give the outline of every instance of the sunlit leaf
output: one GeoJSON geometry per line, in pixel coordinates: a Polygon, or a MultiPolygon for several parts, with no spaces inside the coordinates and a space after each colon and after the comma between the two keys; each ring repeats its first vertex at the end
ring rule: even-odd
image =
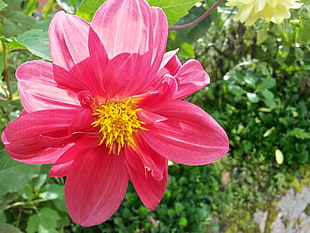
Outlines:
{"type": "Polygon", "coordinates": [[[182,0],[184,1],[176,0],[168,0],[170,1],[164,0],[148,0],[149,4],[153,6],[159,7],[163,9],[168,19],[168,25],[172,25],[178,21],[181,17],[185,16],[192,7],[198,2],[200,2],[200,0],[182,0]]]}
{"type": "Polygon", "coordinates": [[[282,164],[284,160],[284,156],[281,150],[277,149],[275,151],[275,155],[276,161],[278,164],[282,164]]]}
{"type": "Polygon", "coordinates": [[[99,7],[101,5],[106,1],[104,0],[84,0],[81,4],[78,10],[77,9],[76,15],[77,15],[85,19],[85,20],[90,22],[94,15],[96,11],[99,7]]]}
{"type": "Polygon", "coordinates": [[[254,103],[258,103],[259,101],[259,97],[254,93],[247,93],[247,97],[250,101],[250,102],[254,103]]]}
{"type": "Polygon", "coordinates": [[[269,129],[264,133],[263,137],[268,137],[275,129],[275,127],[273,127],[269,129]]]}
{"type": "Polygon", "coordinates": [[[40,195],[41,198],[51,200],[63,197],[64,195],[64,186],[56,184],[46,184],[42,189],[40,195]]]}

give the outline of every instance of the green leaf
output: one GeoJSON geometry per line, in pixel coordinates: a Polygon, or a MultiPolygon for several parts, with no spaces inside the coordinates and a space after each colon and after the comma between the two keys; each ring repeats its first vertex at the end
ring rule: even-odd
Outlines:
{"type": "Polygon", "coordinates": [[[57,233],[56,226],[57,228],[57,221],[61,219],[59,215],[55,210],[48,208],[42,208],[38,213],[31,216],[27,224],[27,228],[26,229],[27,233],[53,233],[57,233]]]}
{"type": "Polygon", "coordinates": [[[310,133],[301,128],[296,128],[292,130],[289,133],[289,135],[293,136],[299,139],[310,139],[310,133]]]}
{"type": "Polygon", "coordinates": [[[276,84],[276,80],[272,78],[267,78],[263,79],[261,83],[258,86],[259,89],[269,89],[275,86],[276,84]]]}
{"type": "Polygon", "coordinates": [[[255,76],[247,75],[244,77],[245,84],[246,83],[252,87],[255,87],[256,85],[257,78],[255,76]]]}
{"type": "Polygon", "coordinates": [[[180,48],[179,55],[182,56],[189,58],[194,58],[195,56],[195,54],[194,49],[192,45],[188,43],[182,43],[181,47],[180,48]]]}
{"type": "Polygon", "coordinates": [[[175,24],[181,17],[185,16],[192,7],[198,2],[200,2],[200,0],[182,0],[184,1],[176,0],[168,0],[170,1],[164,0],[148,0],[149,4],[153,6],[159,7],[163,9],[166,15],[168,20],[168,24],[171,25],[175,24]]]}
{"type": "Polygon", "coordinates": [[[20,11],[21,9],[21,0],[0,0],[5,4],[7,4],[7,8],[4,10],[12,11],[16,11],[14,10],[20,11]]]}
{"type": "Polygon", "coordinates": [[[184,227],[186,226],[188,221],[187,222],[187,218],[183,217],[181,217],[179,221],[179,224],[184,227]]]}
{"type": "Polygon", "coordinates": [[[81,4],[79,8],[75,14],[83,18],[87,21],[90,22],[92,19],[96,11],[106,0],[84,0],[81,4]]]}
{"type": "Polygon", "coordinates": [[[61,198],[64,196],[64,186],[56,184],[48,184],[43,187],[39,196],[41,197],[39,198],[47,199],[51,200],[61,198]]]}
{"type": "Polygon", "coordinates": [[[251,103],[258,103],[259,101],[259,97],[254,93],[247,93],[247,97],[251,103]]]}
{"type": "Polygon", "coordinates": [[[305,23],[298,28],[296,34],[297,39],[296,37],[296,39],[299,43],[304,44],[308,44],[310,41],[309,33],[310,29],[310,24],[308,20],[308,23],[305,23]]]}
{"type": "Polygon", "coordinates": [[[232,84],[231,83],[228,87],[228,90],[233,94],[237,96],[242,96],[245,92],[245,90],[240,87],[240,86],[232,84]]]}
{"type": "Polygon", "coordinates": [[[7,45],[8,51],[10,52],[17,49],[28,49],[23,45],[21,44],[16,41],[16,37],[7,38],[3,37],[0,37],[0,40],[6,43],[7,45]]]}
{"type": "Polygon", "coordinates": [[[269,35],[268,34],[266,28],[267,27],[264,27],[258,31],[257,34],[257,44],[259,45],[266,41],[267,40],[269,35]]]}
{"type": "Polygon", "coordinates": [[[295,48],[295,55],[298,60],[302,61],[304,58],[304,51],[300,48],[295,48]]]}
{"type": "Polygon", "coordinates": [[[267,99],[273,100],[274,98],[274,97],[273,93],[266,89],[265,89],[261,91],[262,95],[267,99]]]}
{"type": "Polygon", "coordinates": [[[32,29],[26,32],[25,32],[17,37],[17,42],[27,47],[28,50],[33,54],[42,58],[46,60],[51,60],[50,55],[49,47],[48,34],[42,30],[38,29],[32,29]]]}
{"type": "Polygon", "coordinates": [[[11,11],[3,20],[3,33],[5,37],[13,37],[18,35],[28,30],[34,25],[36,21],[31,17],[26,15],[21,12],[15,11],[11,11]]]}
{"type": "Polygon", "coordinates": [[[38,21],[32,28],[33,29],[39,29],[45,31],[43,32],[48,32],[49,27],[52,17],[48,17],[50,18],[47,18],[43,20],[38,21]]]}
{"type": "Polygon", "coordinates": [[[275,108],[277,105],[275,101],[274,100],[274,94],[270,91],[266,89],[263,89],[261,92],[264,98],[265,98],[264,101],[265,105],[270,108],[275,108]]]}
{"type": "Polygon", "coordinates": [[[1,10],[7,7],[8,5],[4,2],[1,0],[0,1],[0,10],[1,10]]]}
{"type": "Polygon", "coordinates": [[[21,233],[21,231],[17,228],[11,225],[4,223],[0,223],[0,232],[7,233],[21,233]]]}
{"type": "Polygon", "coordinates": [[[0,196],[2,196],[9,193],[13,193],[18,192],[23,189],[27,182],[31,180],[32,178],[36,177],[38,173],[40,170],[40,166],[38,165],[31,165],[18,162],[12,159],[8,156],[4,150],[0,150],[0,196]]]}

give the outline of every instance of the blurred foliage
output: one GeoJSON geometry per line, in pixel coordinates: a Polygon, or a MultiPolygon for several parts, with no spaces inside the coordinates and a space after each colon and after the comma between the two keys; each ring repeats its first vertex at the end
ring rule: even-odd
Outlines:
{"type": "MultiPolygon", "coordinates": [[[[224,3],[207,18],[195,26],[182,30],[170,31],[167,50],[180,48],[179,55],[182,61],[191,58],[197,58],[206,69],[211,78],[211,84],[187,99],[206,110],[224,127],[230,138],[230,153],[222,159],[211,165],[194,167],[172,164],[169,168],[169,184],[163,200],[155,211],[150,211],[143,206],[131,185],[119,210],[106,222],[97,226],[86,228],[75,225],[70,219],[65,208],[63,189],[65,178],[52,178],[47,176],[50,165],[29,165],[16,162],[9,158],[1,145],[0,156],[0,232],[19,232],[36,233],[51,232],[86,233],[109,232],[204,232],[222,230],[226,232],[258,232],[258,226],[251,220],[256,208],[266,209],[287,187],[293,187],[299,190],[303,185],[310,185],[310,176],[309,172],[310,130],[309,108],[310,104],[310,64],[309,35],[310,25],[310,0],[303,0],[304,6],[292,12],[292,17],[281,25],[267,24],[261,21],[248,28],[233,19],[236,9],[225,7],[224,3]]],[[[47,36],[48,26],[53,15],[60,9],[77,14],[90,20],[94,12],[103,0],[94,1],[84,0],[0,0],[0,70],[2,75],[0,91],[0,123],[1,131],[12,120],[18,117],[22,109],[19,99],[14,73],[17,67],[25,61],[36,59],[50,60],[47,36]]],[[[150,4],[163,7],[171,24],[181,25],[192,21],[202,15],[216,0],[201,1],[191,0],[185,1],[186,7],[176,1],[150,1],[150,4]]]]}

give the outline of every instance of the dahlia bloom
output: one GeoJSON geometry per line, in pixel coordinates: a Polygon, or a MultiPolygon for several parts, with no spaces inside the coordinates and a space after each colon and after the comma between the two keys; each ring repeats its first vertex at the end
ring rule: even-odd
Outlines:
{"type": "Polygon", "coordinates": [[[30,61],[21,65],[16,72],[20,97],[24,110],[20,117],[10,123],[3,132],[2,137],[7,152],[13,159],[30,164],[53,164],[48,175],[56,177],[66,176],[65,191],[65,201],[70,216],[78,224],[86,227],[104,222],[117,210],[125,195],[129,179],[132,182],[138,195],[145,206],[153,211],[163,197],[167,184],[168,160],[189,165],[199,165],[215,162],[228,152],[228,139],[225,132],[214,119],[198,107],[182,99],[208,84],[209,78],[198,61],[192,59],[182,65],[176,55],[177,51],[165,52],[168,28],[166,17],[161,9],[150,7],[145,0],[108,0],[97,11],[91,23],[76,16],[58,12],[50,24],[49,35],[52,63],[41,61],[30,61]]]}
{"type": "Polygon", "coordinates": [[[298,3],[298,0],[228,0],[226,4],[228,6],[238,6],[240,7],[235,19],[245,23],[246,26],[251,26],[261,17],[267,22],[273,21],[271,22],[278,24],[282,23],[284,19],[290,18],[290,9],[298,9],[303,5],[300,3],[298,3]]]}

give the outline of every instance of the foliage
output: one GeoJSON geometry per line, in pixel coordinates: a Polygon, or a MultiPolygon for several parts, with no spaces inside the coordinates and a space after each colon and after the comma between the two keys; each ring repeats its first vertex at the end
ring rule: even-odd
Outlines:
{"type": "MultiPolygon", "coordinates": [[[[234,11],[223,4],[202,22],[188,29],[170,32],[168,50],[180,48],[179,54],[185,59],[196,57],[206,68],[213,82],[208,86],[188,99],[199,105],[211,114],[225,129],[229,136],[231,147],[229,155],[212,165],[195,167],[172,164],[169,168],[169,184],[163,200],[155,211],[148,211],[139,200],[131,185],[124,201],[113,217],[103,224],[89,228],[83,228],[72,223],[66,212],[63,191],[64,178],[48,178],[49,165],[32,165],[22,164],[9,158],[1,145],[0,158],[0,223],[0,232],[74,232],[206,232],[210,229],[217,230],[220,226],[211,223],[214,216],[220,219],[221,227],[228,232],[257,232],[257,227],[251,219],[256,207],[262,208],[289,186],[297,187],[309,180],[310,122],[309,116],[310,56],[308,32],[310,28],[309,0],[305,0],[303,8],[292,12],[292,18],[279,25],[258,22],[252,27],[247,27],[233,20],[234,11]]],[[[38,1],[0,0],[0,46],[0,68],[2,75],[0,95],[1,99],[0,106],[1,111],[0,124],[1,130],[21,113],[21,109],[14,74],[17,67],[26,60],[41,59],[50,60],[47,37],[48,26],[52,17],[60,7],[68,12],[74,12],[88,20],[103,1],[77,0],[48,1],[45,5],[38,5],[38,1]]],[[[176,1],[150,1],[151,5],[163,7],[168,17],[170,25],[188,23],[200,16],[215,0],[202,1],[198,5],[196,0],[183,1],[183,5],[176,1]]]]}

